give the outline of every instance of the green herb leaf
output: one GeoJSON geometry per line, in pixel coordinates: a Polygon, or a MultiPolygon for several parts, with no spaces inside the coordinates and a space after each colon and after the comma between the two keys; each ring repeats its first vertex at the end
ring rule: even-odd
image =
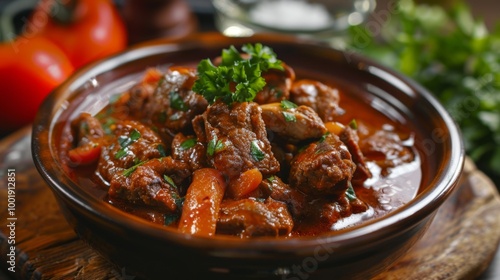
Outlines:
{"type": "Polygon", "coordinates": [[[172,178],[168,176],[165,174],[163,177],[166,182],[172,186],[176,188],[178,187],[176,185],[172,178]]]}
{"type": "Polygon", "coordinates": [[[249,55],[250,55],[250,61],[254,64],[259,64],[262,71],[266,71],[269,69],[274,69],[283,70],[282,61],[278,60],[276,55],[272,49],[259,43],[254,44],[256,45],[248,44],[244,45],[241,49],[249,55]]]}
{"type": "Polygon", "coordinates": [[[261,149],[258,144],[258,140],[254,140],[251,142],[250,153],[254,160],[259,161],[263,160],[265,158],[265,154],[261,149]]]}
{"type": "Polygon", "coordinates": [[[133,129],[129,135],[130,136],[123,136],[123,135],[118,137],[118,141],[121,148],[115,155],[115,159],[119,159],[123,157],[127,155],[128,150],[128,146],[138,140],[141,136],[140,132],[135,129],[133,129]]]}
{"type": "Polygon", "coordinates": [[[347,198],[350,200],[348,201],[353,201],[357,199],[356,193],[355,192],[353,188],[351,183],[349,181],[349,186],[345,193],[347,198]]]}
{"type": "Polygon", "coordinates": [[[186,150],[191,148],[195,146],[197,142],[197,139],[193,138],[190,138],[184,141],[180,144],[180,148],[183,150],[186,150]]]}
{"type": "Polygon", "coordinates": [[[128,147],[131,144],[139,139],[141,135],[140,132],[135,129],[133,129],[129,135],[130,136],[120,136],[118,139],[118,141],[121,147],[124,148],[128,147]]]}
{"type": "Polygon", "coordinates": [[[209,141],[207,148],[207,153],[209,156],[213,156],[216,153],[220,151],[224,148],[224,143],[218,140],[217,137],[214,137],[213,139],[209,141]]]}
{"type": "Polygon", "coordinates": [[[163,215],[164,219],[164,226],[168,226],[174,223],[180,218],[180,214],[176,212],[174,213],[166,213],[163,215]]]}
{"type": "Polygon", "coordinates": [[[189,108],[186,103],[185,103],[177,91],[171,91],[170,94],[170,107],[172,107],[174,109],[182,111],[187,111],[189,108]]]}
{"type": "Polygon", "coordinates": [[[201,95],[211,104],[218,100],[220,100],[228,104],[235,102],[249,102],[253,100],[258,92],[262,90],[266,84],[265,79],[261,76],[263,71],[271,69],[276,69],[283,70],[282,62],[276,58],[275,53],[268,47],[258,44],[252,45],[248,44],[242,47],[242,50],[248,54],[248,59],[243,58],[233,45],[229,47],[231,48],[222,50],[221,63],[218,67],[214,66],[209,59],[204,59],[198,64],[197,69],[199,78],[194,82],[193,91],[201,95]]]}
{"type": "Polygon", "coordinates": [[[281,108],[285,109],[285,110],[289,109],[293,109],[299,107],[296,104],[288,100],[282,100],[280,104],[281,108]]]}
{"type": "Polygon", "coordinates": [[[319,139],[319,143],[320,143],[324,142],[330,133],[328,130],[326,133],[322,135],[323,136],[319,139]]]}
{"type": "Polygon", "coordinates": [[[140,162],[129,168],[124,170],[122,174],[126,177],[130,176],[137,168],[145,163],[145,161],[141,162],[140,162]]]}
{"type": "Polygon", "coordinates": [[[282,112],[281,112],[284,117],[286,122],[296,122],[296,116],[294,114],[289,112],[284,111],[282,112]]]}
{"type": "Polygon", "coordinates": [[[158,144],[157,147],[158,152],[159,152],[161,157],[165,157],[167,154],[164,146],[162,145],[164,144],[158,144]]]}
{"type": "Polygon", "coordinates": [[[115,155],[115,159],[120,159],[126,156],[127,155],[128,149],[124,148],[120,149],[115,155]]]}
{"type": "Polygon", "coordinates": [[[357,129],[358,127],[357,121],[354,119],[352,119],[349,123],[349,127],[351,127],[353,129],[357,129]]]}

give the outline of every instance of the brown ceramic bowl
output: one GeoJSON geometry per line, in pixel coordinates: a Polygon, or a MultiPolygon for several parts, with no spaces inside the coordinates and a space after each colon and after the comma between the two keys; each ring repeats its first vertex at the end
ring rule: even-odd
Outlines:
{"type": "Polygon", "coordinates": [[[437,210],[454,189],[462,169],[464,154],[460,133],[455,124],[443,108],[430,93],[404,76],[360,56],[288,37],[261,35],[248,38],[228,38],[215,34],[203,34],[178,42],[156,41],[137,46],[118,55],[91,65],[77,72],[47,98],[41,107],[33,127],[32,150],[36,167],[53,191],[67,220],[82,239],[100,253],[130,274],[147,278],[178,279],[223,278],[238,279],[247,278],[308,279],[314,277],[332,279],[366,279],[386,269],[421,237],[430,224],[437,210]],[[230,45],[238,46],[247,42],[260,42],[269,46],[298,73],[312,73],[324,79],[344,80],[354,91],[364,92],[363,99],[371,104],[386,104],[381,110],[398,117],[403,116],[416,131],[416,143],[422,152],[423,174],[419,195],[404,206],[382,217],[348,229],[318,236],[283,239],[263,238],[244,240],[220,236],[209,238],[186,235],[151,223],[121,211],[107,203],[93,191],[78,184],[61,162],[61,128],[82,111],[101,109],[107,101],[100,94],[141,73],[148,67],[170,64],[195,65],[203,58],[213,58],[230,45]]]}

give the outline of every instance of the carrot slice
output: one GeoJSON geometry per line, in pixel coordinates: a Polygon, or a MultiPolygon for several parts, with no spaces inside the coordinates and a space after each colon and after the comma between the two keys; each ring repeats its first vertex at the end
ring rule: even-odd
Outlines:
{"type": "Polygon", "coordinates": [[[187,191],[178,228],[182,232],[196,235],[211,236],[215,234],[217,220],[221,202],[223,198],[226,187],[225,181],[222,175],[218,170],[211,168],[204,168],[194,171],[193,175],[193,179],[187,191]]]}
{"type": "Polygon", "coordinates": [[[239,177],[229,186],[228,191],[230,196],[235,199],[240,199],[244,198],[258,187],[262,180],[262,174],[257,168],[253,168],[241,173],[239,177]]]}
{"type": "Polygon", "coordinates": [[[329,132],[336,135],[340,135],[345,128],[343,124],[336,122],[327,122],[326,121],[325,126],[329,132]]]}
{"type": "Polygon", "coordinates": [[[162,77],[162,73],[159,69],[155,68],[151,68],[147,69],[145,74],[142,80],[143,83],[157,83],[162,77]]]}

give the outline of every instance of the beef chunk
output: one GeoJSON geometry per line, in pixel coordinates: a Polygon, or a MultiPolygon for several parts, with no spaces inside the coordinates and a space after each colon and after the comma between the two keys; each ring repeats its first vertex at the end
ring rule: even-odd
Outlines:
{"type": "Polygon", "coordinates": [[[388,130],[377,130],[375,133],[360,141],[360,147],[363,154],[382,168],[381,175],[386,176],[390,174],[390,169],[397,166],[414,161],[415,157],[414,151],[408,145],[412,144],[411,137],[408,144],[406,145],[396,132],[388,130]]]}
{"type": "Polygon", "coordinates": [[[160,128],[163,127],[173,132],[179,132],[190,128],[192,119],[197,115],[202,113],[208,105],[207,101],[200,95],[194,93],[191,89],[193,84],[196,79],[196,69],[190,68],[171,67],[158,83],[158,87],[156,88],[154,93],[146,102],[144,106],[143,113],[144,118],[153,120],[151,121],[160,128]]]}
{"type": "Polygon", "coordinates": [[[371,173],[365,162],[364,156],[359,146],[359,138],[356,131],[350,127],[346,127],[339,136],[340,140],[346,145],[352,157],[353,162],[356,164],[356,170],[353,176],[353,181],[358,182],[362,182],[367,179],[372,177],[371,173]]]}
{"type": "Polygon", "coordinates": [[[327,134],[322,140],[312,143],[300,153],[296,155],[292,161],[289,177],[289,184],[293,187],[297,188],[308,194],[323,194],[340,195],[345,192],[356,168],[356,164],[352,161],[352,157],[344,143],[334,134],[327,134]]]}
{"type": "MultiPolygon", "coordinates": [[[[138,83],[131,88],[128,92],[128,100],[126,100],[126,105],[130,111],[128,112],[131,116],[135,116],[137,118],[141,118],[145,111],[145,107],[147,103],[153,95],[155,91],[157,83],[152,84],[148,83],[138,83]]],[[[114,110],[120,109],[120,107],[115,106],[114,110]]],[[[117,105],[121,103],[117,103],[117,105]]]]}
{"type": "Polygon", "coordinates": [[[166,149],[159,136],[150,128],[136,121],[125,121],[116,123],[116,127],[113,132],[114,136],[110,140],[110,144],[103,147],[98,164],[98,171],[103,179],[108,182],[115,173],[121,170],[129,168],[138,163],[162,156],[162,150],[166,149]]]}
{"type": "Polygon", "coordinates": [[[273,176],[262,181],[259,187],[260,192],[267,197],[271,197],[272,199],[286,203],[289,211],[293,217],[298,217],[302,216],[305,212],[305,208],[307,205],[307,199],[305,194],[301,192],[296,189],[292,188],[287,184],[282,181],[278,176],[273,176]]]}
{"type": "Polygon", "coordinates": [[[245,199],[233,201],[226,201],[222,203],[217,224],[217,233],[235,235],[239,236],[243,238],[259,236],[284,236],[289,234],[293,227],[293,220],[287,209],[286,204],[268,198],[265,203],[252,199],[245,199]]]}
{"type": "Polygon", "coordinates": [[[238,178],[241,173],[252,168],[257,168],[265,176],[276,173],[279,169],[279,164],[272,152],[263,121],[261,117],[261,110],[257,103],[235,103],[231,105],[227,105],[221,102],[216,102],[205,111],[201,118],[197,118],[192,122],[196,126],[194,129],[199,141],[206,141],[207,152],[209,164],[220,171],[231,180],[238,178]]]}
{"type": "Polygon", "coordinates": [[[292,86],[290,96],[291,101],[299,105],[304,105],[312,108],[324,122],[334,121],[338,116],[343,115],[345,111],[339,106],[339,101],[340,99],[338,89],[332,88],[318,81],[303,79],[305,80],[296,81],[292,86]]]}
{"type": "Polygon", "coordinates": [[[94,117],[88,113],[82,113],[80,116],[71,122],[72,135],[74,136],[74,146],[81,146],[94,143],[100,141],[105,136],[104,130],[99,120],[94,117]]]}
{"type": "Polygon", "coordinates": [[[266,83],[265,87],[258,93],[254,99],[254,101],[260,104],[265,104],[269,103],[278,102],[288,99],[290,93],[290,89],[295,78],[295,73],[292,68],[287,65],[283,62],[284,71],[279,70],[275,69],[271,69],[261,74],[264,79],[265,79],[266,83]]]}
{"type": "Polygon", "coordinates": [[[267,129],[288,140],[297,142],[303,140],[314,138],[319,138],[327,131],[323,122],[313,110],[312,108],[305,106],[300,106],[296,108],[285,108],[279,103],[273,103],[269,104],[261,105],[262,113],[262,117],[266,125],[267,129]]]}
{"type": "Polygon", "coordinates": [[[204,145],[200,142],[193,136],[186,136],[182,133],[178,133],[174,138],[172,144],[172,157],[177,160],[187,163],[192,171],[208,166],[206,156],[206,149],[204,145]]]}
{"type": "Polygon", "coordinates": [[[180,196],[177,186],[190,175],[186,168],[187,164],[174,160],[168,156],[164,158],[154,159],[148,161],[143,164],[139,164],[131,168],[115,174],[111,180],[108,194],[110,198],[126,200],[130,203],[155,207],[168,212],[172,212],[177,210],[180,196]],[[166,180],[164,175],[171,179],[166,180]]]}
{"type": "MultiPolygon", "coordinates": [[[[358,198],[353,198],[349,199],[345,194],[336,199],[332,202],[316,201],[319,212],[317,213],[308,213],[317,217],[318,217],[319,223],[331,229],[333,225],[342,219],[350,216],[354,214],[365,212],[368,208],[368,206],[358,198]]],[[[311,209],[315,209],[312,206],[311,209]]]]}

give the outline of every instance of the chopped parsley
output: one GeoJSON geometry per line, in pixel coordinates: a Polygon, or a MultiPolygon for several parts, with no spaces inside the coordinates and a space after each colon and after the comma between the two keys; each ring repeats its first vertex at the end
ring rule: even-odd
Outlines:
{"type": "Polygon", "coordinates": [[[180,215],[179,213],[175,212],[173,213],[166,213],[163,215],[164,219],[164,225],[167,226],[168,226],[174,223],[179,219],[180,215]]]}
{"type": "Polygon", "coordinates": [[[158,152],[159,152],[161,157],[165,157],[167,154],[165,148],[162,144],[158,144],[157,147],[158,152]]]}
{"type": "Polygon", "coordinates": [[[197,139],[193,138],[190,138],[182,142],[180,145],[181,150],[186,150],[191,148],[195,146],[197,142],[197,139]]]}
{"type": "Polygon", "coordinates": [[[133,143],[137,141],[141,136],[140,132],[135,129],[133,129],[129,135],[130,136],[119,136],[118,139],[121,148],[115,155],[115,159],[119,159],[127,155],[128,149],[129,146],[133,143]]]}
{"type": "Polygon", "coordinates": [[[122,174],[124,175],[122,176],[129,177],[137,168],[145,163],[145,161],[137,163],[135,165],[129,168],[124,170],[122,174]]]}
{"type": "Polygon", "coordinates": [[[177,91],[171,91],[170,94],[170,107],[174,109],[182,111],[186,111],[189,109],[188,105],[184,102],[182,98],[177,91]]]}
{"type": "Polygon", "coordinates": [[[356,193],[355,192],[353,188],[351,183],[349,181],[349,186],[345,193],[347,198],[350,200],[348,201],[353,201],[357,199],[356,193]]]}
{"type": "Polygon", "coordinates": [[[258,140],[254,140],[251,142],[250,153],[254,160],[259,161],[263,160],[265,158],[265,154],[261,149],[258,144],[258,140]]]}
{"type": "Polygon", "coordinates": [[[348,125],[353,129],[357,129],[358,127],[357,121],[354,119],[352,119],[349,123],[348,125]]]}
{"type": "Polygon", "coordinates": [[[213,156],[216,152],[218,152],[224,148],[224,143],[217,139],[216,135],[214,138],[209,141],[207,148],[207,153],[209,156],[213,156]]]}
{"type": "Polygon", "coordinates": [[[297,120],[296,121],[296,116],[292,113],[284,111],[281,112],[283,116],[284,117],[286,122],[296,122],[297,120]]]}
{"type": "Polygon", "coordinates": [[[320,143],[324,142],[330,133],[328,130],[326,133],[322,135],[323,136],[319,139],[319,143],[320,143]]]}
{"type": "Polygon", "coordinates": [[[176,188],[178,187],[176,185],[172,178],[167,175],[164,175],[163,177],[166,182],[170,185],[176,188]]]}
{"type": "Polygon", "coordinates": [[[249,59],[243,57],[233,45],[228,49],[224,49],[221,56],[222,60],[219,66],[214,66],[210,59],[204,59],[198,64],[197,69],[199,78],[194,82],[193,91],[201,95],[211,104],[218,100],[220,100],[228,104],[235,102],[249,102],[253,100],[258,92],[262,90],[266,84],[265,80],[262,76],[262,73],[270,69],[275,69],[284,70],[281,61],[277,59],[275,54],[272,49],[259,43],[253,45],[248,43],[242,47],[242,51],[249,55],[249,59]]]}
{"type": "MultiPolygon", "coordinates": [[[[280,107],[284,110],[289,110],[297,108],[298,106],[294,103],[288,100],[282,100],[280,104],[280,107]]],[[[296,122],[296,117],[292,112],[282,111],[282,114],[285,119],[286,122],[296,122]]]]}
{"type": "Polygon", "coordinates": [[[290,109],[294,109],[298,107],[296,104],[288,100],[282,100],[280,104],[281,108],[286,109],[284,110],[290,109]]]}

